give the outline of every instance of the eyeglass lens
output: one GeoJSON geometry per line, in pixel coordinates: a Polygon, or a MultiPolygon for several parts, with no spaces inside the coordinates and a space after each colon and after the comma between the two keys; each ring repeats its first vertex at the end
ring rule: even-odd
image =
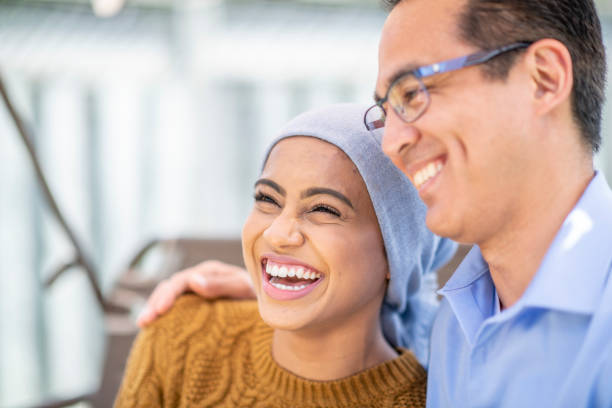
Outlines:
{"type": "Polygon", "coordinates": [[[378,129],[384,127],[385,123],[385,112],[381,107],[377,105],[372,105],[366,112],[364,118],[364,122],[368,130],[373,130],[378,129]]]}
{"type": "Polygon", "coordinates": [[[398,115],[408,122],[412,121],[418,118],[426,108],[429,101],[429,96],[423,83],[411,73],[409,73],[399,78],[389,89],[388,101],[398,115]]]}

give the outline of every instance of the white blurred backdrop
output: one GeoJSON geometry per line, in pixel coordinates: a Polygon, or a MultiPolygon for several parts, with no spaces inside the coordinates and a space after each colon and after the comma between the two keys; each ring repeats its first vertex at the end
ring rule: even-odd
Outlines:
{"type": "MultiPolygon", "coordinates": [[[[376,75],[377,44],[385,13],[374,0],[264,1],[178,0],[130,0],[118,14],[104,19],[95,15],[87,1],[0,1],[0,70],[21,114],[30,124],[46,175],[61,207],[96,265],[106,292],[136,250],[149,239],[185,236],[218,238],[239,236],[241,225],[251,205],[252,184],[257,175],[263,150],[282,123],[303,110],[335,102],[371,102],[376,75]]],[[[72,258],[72,248],[44,203],[25,150],[3,104],[0,108],[0,407],[32,405],[49,396],[67,397],[97,389],[104,356],[104,331],[102,315],[83,273],[77,270],[67,272],[47,291],[41,285],[53,269],[72,258]]],[[[612,181],[612,111],[606,109],[605,144],[596,162],[612,181]]],[[[612,23],[605,17],[606,34],[612,33],[612,23]]]]}

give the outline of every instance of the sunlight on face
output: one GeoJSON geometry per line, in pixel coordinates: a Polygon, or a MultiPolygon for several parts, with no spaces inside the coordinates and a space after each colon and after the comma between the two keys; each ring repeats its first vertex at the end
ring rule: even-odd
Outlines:
{"type": "Polygon", "coordinates": [[[255,285],[261,316],[271,326],[288,330],[312,329],[323,328],[378,315],[385,290],[385,276],[388,270],[381,233],[366,187],[355,166],[343,152],[331,144],[312,137],[292,137],[281,141],[273,148],[255,188],[255,203],[242,231],[244,260],[255,285]]]}

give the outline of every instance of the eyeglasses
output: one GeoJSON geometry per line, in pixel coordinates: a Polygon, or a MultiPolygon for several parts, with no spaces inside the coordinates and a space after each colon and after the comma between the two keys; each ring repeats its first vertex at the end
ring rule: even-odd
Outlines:
{"type": "Polygon", "coordinates": [[[418,119],[426,110],[430,103],[430,97],[426,87],[422,80],[423,78],[437,74],[444,73],[484,63],[504,53],[517,49],[529,47],[532,42],[518,42],[488,51],[481,51],[465,56],[417,68],[401,75],[391,83],[384,98],[378,101],[364,113],[364,124],[369,131],[385,127],[386,111],[382,104],[388,103],[403,121],[409,123],[418,119]]]}

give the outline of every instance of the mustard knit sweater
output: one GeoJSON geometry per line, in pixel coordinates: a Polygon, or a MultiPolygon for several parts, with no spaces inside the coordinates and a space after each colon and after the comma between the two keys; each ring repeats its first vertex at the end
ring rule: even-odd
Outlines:
{"type": "Polygon", "coordinates": [[[292,374],[276,364],[271,355],[272,329],[261,320],[255,301],[222,301],[208,302],[192,294],[182,297],[168,313],[139,334],[133,346],[122,385],[115,403],[116,407],[358,407],[425,407],[426,373],[410,352],[401,349],[399,357],[341,380],[321,382],[307,380],[292,374]]]}

